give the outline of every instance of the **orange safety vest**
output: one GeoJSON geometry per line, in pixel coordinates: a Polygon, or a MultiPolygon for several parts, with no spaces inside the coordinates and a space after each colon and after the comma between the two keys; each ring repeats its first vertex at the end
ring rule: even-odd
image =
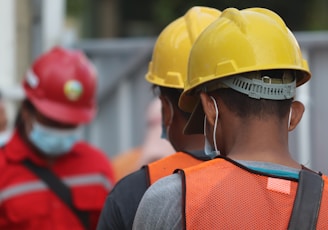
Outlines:
{"type": "Polygon", "coordinates": [[[199,159],[195,157],[190,154],[182,152],[178,152],[161,159],[151,163],[146,166],[147,171],[149,180],[149,185],[151,185],[161,178],[167,176],[171,174],[177,169],[181,169],[197,165],[198,164],[204,162],[204,161],[199,159]]]}
{"type": "MultiPolygon", "coordinates": [[[[298,184],[298,180],[293,178],[279,177],[267,174],[256,172],[229,160],[218,158],[190,168],[183,170],[185,178],[184,210],[185,224],[185,229],[230,229],[287,229],[292,211],[293,206],[298,184]]],[[[328,229],[328,180],[327,176],[323,175],[324,184],[320,209],[317,224],[317,229],[328,229]]]]}

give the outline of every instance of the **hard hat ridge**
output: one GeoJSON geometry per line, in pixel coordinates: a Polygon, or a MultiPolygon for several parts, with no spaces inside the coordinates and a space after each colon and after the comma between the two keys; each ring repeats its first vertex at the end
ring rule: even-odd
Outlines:
{"type": "Polygon", "coordinates": [[[148,71],[145,78],[150,83],[160,86],[172,88],[183,89],[185,79],[187,76],[187,68],[189,55],[192,45],[196,40],[201,32],[212,22],[219,17],[221,11],[207,7],[198,7],[193,7],[186,12],[185,15],[175,20],[171,23],[161,32],[156,41],[153,52],[152,59],[149,64],[148,71]]]}

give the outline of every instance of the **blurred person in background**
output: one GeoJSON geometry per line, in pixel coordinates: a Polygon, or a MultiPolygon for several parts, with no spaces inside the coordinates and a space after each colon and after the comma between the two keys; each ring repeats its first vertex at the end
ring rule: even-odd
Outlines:
{"type": "Polygon", "coordinates": [[[4,146],[10,138],[12,134],[12,131],[9,127],[8,115],[7,115],[5,103],[2,93],[0,91],[0,147],[4,146]]]}
{"type": "MultiPolygon", "coordinates": [[[[180,95],[183,91],[187,70],[187,66],[190,49],[200,33],[213,21],[219,17],[220,11],[212,8],[204,7],[193,7],[187,11],[185,15],[177,19],[171,23],[162,31],[157,39],[148,71],[146,75],[146,80],[153,85],[154,90],[158,92],[162,105],[162,137],[168,139],[176,151],[171,155],[151,163],[134,173],[129,175],[121,180],[114,188],[112,192],[107,199],[100,218],[97,229],[99,230],[108,229],[132,229],[133,220],[139,203],[144,193],[148,187],[159,179],[172,173],[175,169],[189,167],[200,163],[211,158],[204,153],[204,135],[183,135],[183,129],[189,118],[189,113],[183,112],[178,106],[178,102],[180,95]]],[[[161,147],[154,144],[151,151],[158,152],[161,147]]]]}
{"type": "Polygon", "coordinates": [[[175,152],[172,146],[168,140],[164,138],[161,138],[162,126],[161,101],[157,96],[149,104],[145,114],[146,118],[146,126],[147,124],[146,133],[142,145],[133,148],[125,152],[119,154],[115,157],[112,160],[115,173],[116,181],[120,180],[127,175],[139,169],[144,165],[145,165],[169,155],[175,152]]]}
{"type": "Polygon", "coordinates": [[[91,122],[96,113],[96,101],[97,77],[94,67],[81,51],[68,50],[60,47],[55,47],[35,60],[25,77],[23,83],[26,99],[22,102],[16,121],[14,135],[0,152],[1,161],[5,161],[5,166],[0,168],[0,229],[53,229],[64,230],[95,229],[106,196],[114,184],[114,177],[112,168],[103,152],[80,139],[82,125],[91,122]]]}

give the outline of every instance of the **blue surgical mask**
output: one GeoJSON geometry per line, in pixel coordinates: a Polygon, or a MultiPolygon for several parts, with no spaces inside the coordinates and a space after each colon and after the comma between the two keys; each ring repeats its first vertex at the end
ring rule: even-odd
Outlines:
{"type": "Polygon", "coordinates": [[[75,128],[75,129],[66,130],[58,129],[47,127],[35,121],[33,121],[32,129],[28,136],[30,141],[39,149],[43,152],[49,156],[59,156],[69,152],[77,141],[79,140],[79,129],[75,128]]]}
{"type": "Polygon", "coordinates": [[[161,138],[164,139],[168,140],[169,142],[168,133],[169,131],[167,130],[169,130],[173,119],[174,113],[173,107],[170,101],[168,99],[168,104],[169,102],[171,116],[168,127],[165,127],[165,124],[163,116],[162,119],[162,131],[161,138]]]}
{"type": "Polygon", "coordinates": [[[9,140],[11,138],[12,134],[13,133],[9,130],[7,130],[5,131],[0,133],[0,147],[4,146],[9,140]]]}
{"type": "Polygon", "coordinates": [[[164,139],[168,139],[167,135],[167,131],[165,125],[164,126],[164,121],[162,121],[162,129],[161,138],[164,139]]]}

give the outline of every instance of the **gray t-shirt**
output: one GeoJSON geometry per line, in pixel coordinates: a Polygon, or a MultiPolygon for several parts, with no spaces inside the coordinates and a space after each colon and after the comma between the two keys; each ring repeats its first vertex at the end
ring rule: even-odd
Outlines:
{"type": "MultiPolygon", "coordinates": [[[[139,205],[133,224],[133,230],[178,230],[183,229],[182,212],[182,187],[181,176],[178,174],[174,174],[159,180],[148,189],[144,195],[139,205]]],[[[286,176],[294,178],[298,178],[299,170],[280,165],[263,162],[241,161],[237,162],[251,169],[262,172],[268,173],[279,176],[286,176]]]]}

